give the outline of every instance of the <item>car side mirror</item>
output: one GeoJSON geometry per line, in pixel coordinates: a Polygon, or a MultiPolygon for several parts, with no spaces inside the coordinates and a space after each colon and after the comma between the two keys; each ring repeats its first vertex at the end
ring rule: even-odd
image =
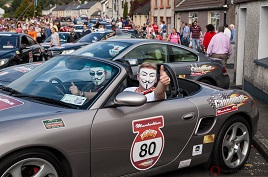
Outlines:
{"type": "Polygon", "coordinates": [[[138,60],[139,59],[131,58],[126,58],[128,59],[124,59],[128,61],[131,66],[138,66],[139,65],[138,60]]]}
{"type": "Polygon", "coordinates": [[[146,95],[145,97],[144,95],[134,92],[129,91],[125,91],[120,93],[116,96],[116,97],[114,101],[114,103],[118,105],[129,106],[140,106],[146,103],[147,101],[146,95]]]}

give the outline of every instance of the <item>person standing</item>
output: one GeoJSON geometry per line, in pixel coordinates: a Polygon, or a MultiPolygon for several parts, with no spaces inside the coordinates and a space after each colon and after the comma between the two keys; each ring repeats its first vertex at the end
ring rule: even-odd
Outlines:
{"type": "Polygon", "coordinates": [[[172,32],[173,33],[169,34],[167,41],[171,41],[169,42],[176,44],[181,44],[180,37],[180,36],[177,32],[176,28],[174,28],[173,27],[172,32]]]}
{"type": "Polygon", "coordinates": [[[70,33],[68,37],[67,42],[74,42],[78,39],[78,35],[74,32],[74,26],[71,26],[70,29],[70,33]]]}
{"type": "Polygon", "coordinates": [[[190,28],[190,39],[192,42],[192,46],[194,50],[200,51],[200,38],[202,38],[202,30],[200,26],[198,26],[197,21],[194,21],[192,26],[190,28]]]}
{"type": "Polygon", "coordinates": [[[190,39],[190,28],[189,28],[187,23],[185,21],[183,24],[184,29],[183,27],[183,29],[182,42],[181,40],[182,45],[187,46],[185,47],[189,47],[190,39]]]}
{"type": "Polygon", "coordinates": [[[60,41],[58,33],[57,33],[55,28],[53,26],[51,29],[52,35],[51,33],[50,47],[57,46],[59,47],[60,45],[60,41]]]}
{"type": "Polygon", "coordinates": [[[216,34],[215,29],[215,27],[211,24],[207,24],[209,25],[206,25],[207,32],[205,33],[204,38],[203,44],[205,52],[208,48],[208,46],[213,36],[216,34]]]}
{"type": "Polygon", "coordinates": [[[162,21],[162,30],[161,28],[162,32],[162,36],[164,40],[166,40],[167,28],[166,23],[165,25],[165,21],[162,21]]]}
{"type": "Polygon", "coordinates": [[[228,36],[224,34],[224,28],[223,26],[219,26],[218,29],[218,33],[213,36],[208,46],[207,53],[207,55],[213,58],[217,58],[221,59],[224,66],[226,66],[228,58],[229,58],[232,53],[231,42],[228,36]]]}
{"type": "Polygon", "coordinates": [[[152,26],[154,31],[153,34],[155,37],[155,32],[158,31],[158,26],[156,20],[152,26]]]}
{"type": "Polygon", "coordinates": [[[33,38],[35,40],[36,40],[37,34],[35,30],[34,31],[34,26],[31,24],[29,27],[29,29],[27,34],[33,38]]]}
{"type": "Polygon", "coordinates": [[[21,23],[17,23],[16,33],[17,32],[18,33],[22,33],[23,30],[22,29],[21,23]]]}
{"type": "Polygon", "coordinates": [[[230,23],[229,28],[231,32],[231,43],[234,44],[235,42],[235,34],[236,34],[234,25],[232,23],[231,25],[230,23]]]}
{"type": "Polygon", "coordinates": [[[86,24],[84,24],[83,27],[82,36],[84,36],[92,32],[88,29],[88,28],[86,24]]]}
{"type": "Polygon", "coordinates": [[[231,38],[231,32],[229,28],[227,27],[229,27],[227,23],[224,28],[224,34],[228,36],[229,38],[230,40],[231,38]]]}

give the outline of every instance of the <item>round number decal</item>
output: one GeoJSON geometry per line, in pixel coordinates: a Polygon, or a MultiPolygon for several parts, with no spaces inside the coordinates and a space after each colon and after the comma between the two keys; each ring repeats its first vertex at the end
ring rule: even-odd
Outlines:
{"type": "Polygon", "coordinates": [[[160,128],[164,127],[164,120],[163,116],[157,116],[159,117],[155,117],[137,120],[133,121],[132,124],[133,133],[137,133],[137,136],[135,138],[131,148],[131,153],[130,155],[131,161],[134,167],[139,170],[146,170],[150,168],[157,162],[161,155],[164,147],[164,136],[160,128]]]}

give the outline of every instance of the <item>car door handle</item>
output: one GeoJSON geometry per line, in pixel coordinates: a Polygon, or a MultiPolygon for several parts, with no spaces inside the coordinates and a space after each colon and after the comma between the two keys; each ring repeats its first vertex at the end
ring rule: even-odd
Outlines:
{"type": "Polygon", "coordinates": [[[187,113],[182,116],[182,119],[187,120],[194,119],[195,117],[195,113],[193,112],[189,112],[191,113],[187,113]]]}

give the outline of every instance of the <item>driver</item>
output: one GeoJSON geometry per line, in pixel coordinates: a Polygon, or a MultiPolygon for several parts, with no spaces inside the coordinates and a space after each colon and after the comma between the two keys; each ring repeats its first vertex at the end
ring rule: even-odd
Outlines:
{"type": "Polygon", "coordinates": [[[160,71],[160,76],[159,81],[155,89],[154,85],[157,81],[157,65],[153,63],[147,62],[145,62],[140,65],[137,75],[137,78],[139,82],[139,86],[137,87],[130,87],[125,89],[124,91],[132,91],[145,95],[147,98],[148,103],[149,101],[162,100],[166,98],[166,90],[168,86],[170,83],[170,79],[169,77],[164,70],[164,66],[162,65],[161,64],[160,71]]]}
{"type": "Polygon", "coordinates": [[[78,88],[72,81],[71,84],[72,84],[71,87],[69,89],[72,94],[85,97],[89,99],[93,98],[97,93],[99,91],[102,89],[107,81],[106,80],[107,72],[105,68],[105,66],[98,64],[94,64],[90,66],[89,72],[92,82],[90,82],[86,85],[80,90],[78,88]]]}

